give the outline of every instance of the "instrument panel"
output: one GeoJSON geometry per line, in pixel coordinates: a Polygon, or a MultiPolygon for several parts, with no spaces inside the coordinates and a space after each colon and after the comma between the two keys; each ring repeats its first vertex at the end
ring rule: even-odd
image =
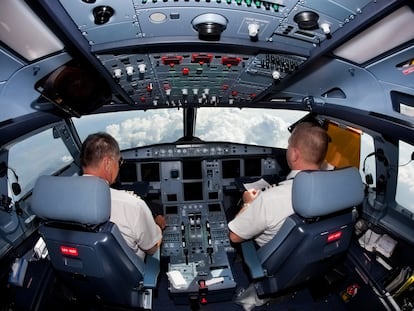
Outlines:
{"type": "Polygon", "coordinates": [[[239,180],[258,177],[267,175],[272,176],[284,176],[287,171],[287,165],[285,161],[285,151],[280,149],[248,145],[225,143],[186,143],[182,144],[164,144],[132,149],[121,152],[126,162],[121,168],[120,177],[122,185],[148,185],[148,193],[158,195],[162,204],[172,204],[196,201],[200,202],[223,201],[224,197],[223,193],[227,190],[236,188],[239,180]]]}
{"type": "Polygon", "coordinates": [[[236,286],[227,255],[235,253],[228,236],[229,209],[235,208],[242,192],[244,182],[249,182],[264,178],[282,178],[288,171],[285,156],[285,150],[276,148],[220,142],[198,142],[192,143],[181,143],[163,144],[136,148],[122,151],[125,162],[120,171],[120,181],[123,189],[132,190],[147,200],[155,200],[161,203],[167,225],[163,233],[163,241],[160,255],[168,260],[169,271],[179,275],[183,286],[178,288],[174,280],[170,280],[170,292],[176,303],[188,303],[188,295],[209,289],[209,300],[230,299],[236,286]]]}

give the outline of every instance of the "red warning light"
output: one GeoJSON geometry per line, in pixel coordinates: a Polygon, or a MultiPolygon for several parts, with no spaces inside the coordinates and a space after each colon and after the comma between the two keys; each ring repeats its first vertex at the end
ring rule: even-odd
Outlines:
{"type": "Polygon", "coordinates": [[[328,235],[327,240],[328,243],[336,241],[340,239],[342,235],[342,231],[338,231],[333,233],[332,233],[328,235]]]}
{"type": "Polygon", "coordinates": [[[60,246],[60,250],[61,254],[67,256],[78,257],[79,253],[78,254],[78,249],[74,247],[65,246],[61,245],[63,246],[60,246]]]}

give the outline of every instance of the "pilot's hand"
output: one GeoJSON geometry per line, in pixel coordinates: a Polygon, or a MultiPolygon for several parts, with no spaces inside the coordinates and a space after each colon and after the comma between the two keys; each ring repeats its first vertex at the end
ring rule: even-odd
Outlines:
{"type": "Polygon", "coordinates": [[[243,194],[242,198],[244,203],[251,203],[257,196],[259,192],[258,190],[254,189],[250,189],[246,191],[243,194]]]}
{"type": "Polygon", "coordinates": [[[157,215],[154,220],[155,220],[156,224],[163,230],[164,230],[167,224],[166,221],[165,217],[162,215],[157,215]]]}

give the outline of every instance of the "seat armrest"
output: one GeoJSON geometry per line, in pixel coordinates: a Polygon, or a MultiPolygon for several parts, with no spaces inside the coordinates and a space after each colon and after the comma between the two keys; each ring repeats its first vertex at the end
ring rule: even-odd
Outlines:
{"type": "Polygon", "coordinates": [[[156,288],[157,283],[157,279],[160,271],[160,250],[158,249],[155,253],[151,255],[147,255],[145,259],[145,271],[143,280],[143,284],[144,288],[156,288]]]}
{"type": "Polygon", "coordinates": [[[253,279],[257,279],[265,277],[265,272],[260,262],[259,258],[257,254],[256,248],[254,243],[253,240],[249,240],[241,243],[241,247],[244,259],[244,261],[249,269],[251,276],[253,279]]]}

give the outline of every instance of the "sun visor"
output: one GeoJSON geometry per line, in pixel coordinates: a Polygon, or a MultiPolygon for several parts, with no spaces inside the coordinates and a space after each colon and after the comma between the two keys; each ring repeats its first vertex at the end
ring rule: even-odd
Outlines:
{"type": "Polygon", "coordinates": [[[84,114],[89,113],[110,102],[111,98],[111,90],[109,84],[97,74],[94,70],[74,65],[65,65],[60,67],[50,74],[37,82],[35,86],[36,90],[40,92],[41,95],[60,109],[72,116],[79,117],[84,114]]]}
{"type": "Polygon", "coordinates": [[[332,122],[328,122],[326,125],[327,132],[331,139],[330,144],[329,142],[326,158],[327,162],[332,165],[336,168],[341,168],[351,166],[359,168],[360,156],[361,136],[361,132],[356,129],[350,127],[344,126],[340,126],[332,122]]]}

